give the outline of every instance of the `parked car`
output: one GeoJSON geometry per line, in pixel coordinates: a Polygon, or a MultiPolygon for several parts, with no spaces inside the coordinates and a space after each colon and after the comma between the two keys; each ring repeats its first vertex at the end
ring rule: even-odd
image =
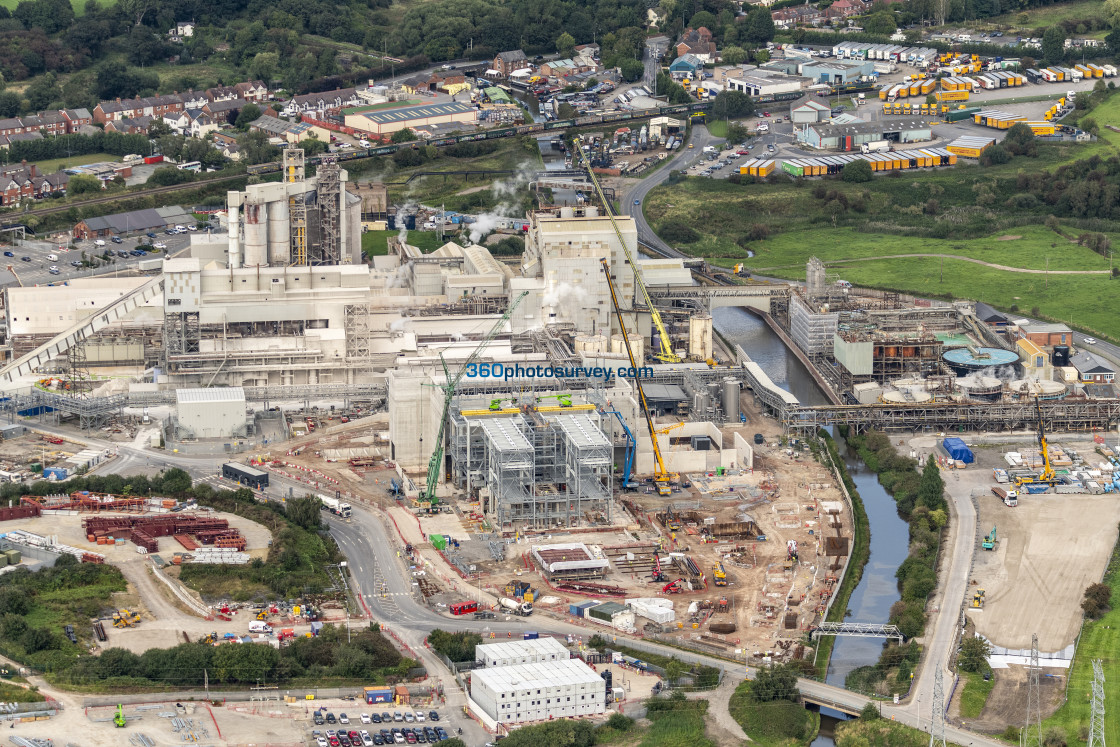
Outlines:
{"type": "Polygon", "coordinates": [[[148,238],[152,238],[152,239],[156,238],[156,234],[153,232],[149,232],[145,234],[148,238]]]}
{"type": "Polygon", "coordinates": [[[21,256],[21,261],[27,262],[31,262],[32,258],[29,256],[21,256]]]}
{"type": "Polygon", "coordinates": [[[118,236],[114,236],[109,239],[113,242],[111,243],[119,244],[123,243],[123,240],[118,236]]]}
{"type": "Polygon", "coordinates": [[[5,257],[13,257],[15,256],[13,252],[9,251],[5,251],[4,254],[5,257]]]}

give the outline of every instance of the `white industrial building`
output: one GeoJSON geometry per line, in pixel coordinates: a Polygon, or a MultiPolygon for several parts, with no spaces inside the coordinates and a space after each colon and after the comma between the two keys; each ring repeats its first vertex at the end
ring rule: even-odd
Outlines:
{"type": "Polygon", "coordinates": [[[605,684],[598,674],[582,661],[577,659],[562,660],[502,667],[476,669],[470,672],[470,696],[472,703],[492,721],[498,723],[518,723],[603,714],[606,710],[605,684]]]}
{"type": "Polygon", "coordinates": [[[179,427],[192,434],[196,438],[224,438],[233,436],[245,428],[247,414],[244,390],[240,387],[221,387],[217,388],[176,389],[176,403],[179,427]]]}
{"type": "Polygon", "coordinates": [[[476,646],[476,662],[487,668],[546,662],[563,661],[570,658],[570,652],[561,642],[552,637],[522,640],[513,640],[476,646]]]}

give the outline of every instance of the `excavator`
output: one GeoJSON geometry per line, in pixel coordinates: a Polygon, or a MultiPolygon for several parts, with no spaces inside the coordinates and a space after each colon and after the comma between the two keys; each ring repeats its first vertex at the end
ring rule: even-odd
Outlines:
{"type": "Polygon", "coordinates": [[[997,529],[994,525],[989,534],[985,535],[982,544],[983,549],[988,550],[994,550],[995,543],[997,542],[997,529]]]}
{"type": "Polygon", "coordinates": [[[663,583],[667,581],[667,577],[661,567],[659,556],[659,554],[655,549],[653,556],[655,566],[651,574],[651,582],[661,582],[663,583]]]}
{"type": "Polygon", "coordinates": [[[672,493],[670,482],[679,479],[679,475],[672,474],[666,468],[657,440],[657,435],[639,373],[639,362],[635,359],[611,274],[609,260],[603,257],[601,264],[608,286],[629,360],[631,369],[634,373],[633,381],[639,396],[641,407],[651,440],[655,461],[654,479],[659,496],[669,497],[672,493]]]}
{"type": "MultiPolygon", "coordinates": [[[[1030,486],[1030,484],[1052,486],[1057,483],[1048,452],[1048,447],[1044,428],[1043,413],[1041,406],[1041,399],[1036,397],[1036,404],[1038,420],[1038,441],[1043,462],[1043,471],[1036,477],[1020,477],[1015,480],[1016,487],[1030,486]]],[[[1032,492],[1029,487],[1026,487],[1027,492],[1032,492]]]]}

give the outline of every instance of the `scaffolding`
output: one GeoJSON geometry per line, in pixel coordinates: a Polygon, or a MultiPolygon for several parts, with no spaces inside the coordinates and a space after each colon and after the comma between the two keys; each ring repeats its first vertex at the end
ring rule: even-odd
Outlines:
{"type": "Polygon", "coordinates": [[[461,398],[452,405],[449,450],[452,482],[472,497],[477,496],[484,510],[500,528],[530,527],[534,528],[569,527],[611,521],[613,444],[603,432],[594,411],[560,412],[539,412],[535,407],[499,406],[497,410],[471,409],[461,398]]]}
{"type": "MultiPolygon", "coordinates": [[[[289,198],[289,220],[290,240],[292,251],[292,265],[308,265],[307,240],[306,194],[291,194],[289,198]]],[[[305,151],[297,146],[290,146],[283,151],[283,171],[285,181],[289,183],[303,183],[305,176],[305,151]]]]}
{"type": "Polygon", "coordinates": [[[807,301],[797,294],[791,296],[790,309],[790,333],[794,343],[810,356],[825,356],[831,354],[833,347],[833,338],[839,328],[839,313],[816,310],[812,300],[807,301]]]}
{"type": "Polygon", "coordinates": [[[317,191],[317,201],[319,213],[319,247],[314,263],[332,265],[340,263],[343,253],[341,242],[342,203],[343,195],[341,177],[341,169],[338,163],[332,159],[320,163],[317,173],[318,182],[317,191]]]}

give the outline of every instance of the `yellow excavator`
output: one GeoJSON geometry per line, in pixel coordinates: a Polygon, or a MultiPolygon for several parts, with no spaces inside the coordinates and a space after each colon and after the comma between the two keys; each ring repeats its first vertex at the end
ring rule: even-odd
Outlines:
{"type": "Polygon", "coordinates": [[[670,485],[672,481],[679,479],[679,475],[672,474],[666,468],[657,440],[657,433],[651,415],[640,377],[640,364],[635,359],[611,274],[609,260],[603,257],[601,263],[606,279],[626,350],[634,376],[633,381],[639,396],[640,403],[652,443],[655,460],[655,470],[654,479],[658,494],[662,496],[670,496],[672,491],[670,485]]]}

